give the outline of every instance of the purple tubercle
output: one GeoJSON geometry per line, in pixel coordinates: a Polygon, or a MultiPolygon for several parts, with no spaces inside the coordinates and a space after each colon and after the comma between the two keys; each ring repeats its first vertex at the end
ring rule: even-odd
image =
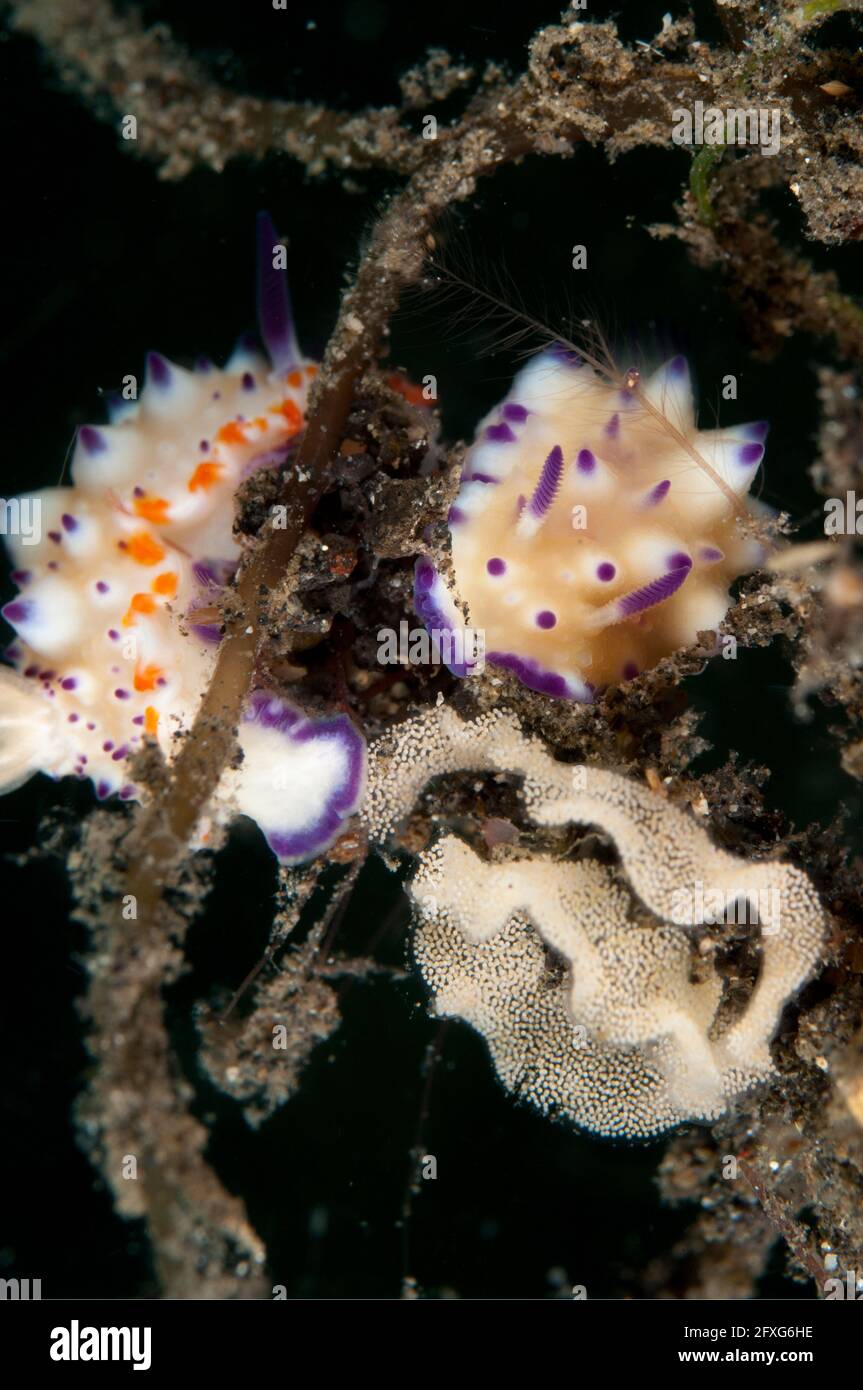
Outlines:
{"type": "Polygon", "coordinates": [[[492,557],[487,561],[486,568],[488,573],[493,576],[499,576],[504,574],[507,568],[506,563],[501,557],[492,557]]]}
{"type": "Polygon", "coordinates": [[[692,563],[675,569],[637,589],[633,590],[618,601],[617,610],[621,618],[629,618],[661,603],[668,599],[682,586],[689,574],[692,563]]]}
{"type": "Polygon", "coordinates": [[[154,351],[149,351],[146,356],[146,362],[147,384],[154,386],[160,390],[164,390],[170,385],[172,377],[172,367],[165,357],[154,351]]]}
{"type": "Polygon", "coordinates": [[[61,522],[63,529],[70,533],[76,531],[78,528],[79,524],[76,518],[72,515],[68,513],[64,513],[61,517],[61,522]]]}
{"type": "Polygon", "coordinates": [[[598,579],[605,583],[610,582],[616,577],[616,566],[610,562],[602,562],[597,566],[596,573],[598,579]]]}
{"type": "Polygon", "coordinates": [[[105,781],[99,781],[96,786],[96,795],[99,800],[105,800],[111,793],[111,788],[109,783],[105,781]]]}
{"type": "Polygon", "coordinates": [[[678,379],[685,377],[688,373],[688,364],[686,359],[683,355],[678,355],[669,361],[667,370],[670,377],[678,379]]]}
{"type": "Polygon", "coordinates": [[[508,423],[504,422],[487,427],[485,431],[485,438],[492,442],[499,443],[508,443],[515,442],[516,436],[508,423]]]}
{"type": "Polygon", "coordinates": [[[126,784],[120,788],[119,793],[120,799],[125,800],[132,799],[135,795],[136,790],[133,784],[126,784]]]}
{"type": "Polygon", "coordinates": [[[448,522],[452,525],[462,523],[466,518],[466,514],[462,509],[454,505],[448,509],[448,522]]]}
{"type": "Polygon", "coordinates": [[[505,419],[514,423],[523,423],[527,418],[529,412],[526,407],[514,402],[509,402],[504,405],[502,413],[505,419]]]}
{"type": "Polygon", "coordinates": [[[556,614],[550,610],[542,610],[536,616],[536,625],[543,630],[549,630],[555,627],[557,622],[556,614]]]}
{"type": "Polygon", "coordinates": [[[144,715],[135,715],[132,720],[133,725],[143,725],[144,721],[144,715]]]}
{"type": "Polygon", "coordinates": [[[724,559],[724,553],[720,548],[709,546],[703,546],[699,551],[699,558],[705,563],[710,564],[717,563],[724,559]]]}
{"type": "Polygon", "coordinates": [[[604,433],[607,438],[612,439],[617,439],[619,435],[620,423],[620,416],[616,411],[608,421],[604,427],[604,433]]]}
{"type": "Polygon", "coordinates": [[[750,467],[759,464],[764,454],[764,446],[760,443],[750,443],[740,447],[738,454],[738,460],[741,466],[750,467]]]}
{"type": "Polygon", "coordinates": [[[110,640],[115,641],[120,640],[120,634],[116,629],[111,629],[106,633],[110,640]]]}
{"type": "Polygon", "coordinates": [[[477,482],[488,485],[497,485],[500,480],[490,474],[474,473],[462,475],[461,483],[473,482],[477,482]]]}
{"type": "Polygon", "coordinates": [[[660,504],[668,494],[671,485],[670,480],[666,479],[661,481],[648,491],[643,500],[643,506],[648,507],[652,507],[660,504]]]}
{"type": "Polygon", "coordinates": [[[538,482],[529,505],[529,512],[538,521],[544,517],[552,505],[559,489],[563,471],[563,451],[559,445],[555,445],[547,456],[538,482]]]}
{"type": "Polygon", "coordinates": [[[130,698],[130,692],[123,688],[117,688],[114,692],[115,698],[124,701],[130,698]]]}
{"type": "Polygon", "coordinates": [[[67,677],[62,679],[60,683],[63,690],[68,691],[72,691],[76,689],[78,684],[77,678],[73,677],[67,677]]]}
{"type": "Polygon", "coordinates": [[[102,743],[102,751],[107,752],[111,752],[114,748],[114,744],[112,740],[108,740],[102,743]]]}
{"type": "Polygon", "coordinates": [[[55,544],[60,544],[62,540],[62,535],[60,532],[51,530],[47,533],[50,540],[55,544]]]}
{"type": "Polygon", "coordinates": [[[205,453],[209,452],[210,448],[210,442],[206,439],[202,439],[199,444],[199,450],[205,453]]]}
{"type": "Polygon", "coordinates": [[[33,608],[32,602],[18,599],[9,602],[0,610],[4,619],[13,625],[25,622],[32,616],[33,608]]]}
{"type": "Polygon", "coordinates": [[[109,585],[105,581],[97,581],[95,586],[97,591],[101,594],[109,592],[109,585]]]}
{"type": "Polygon", "coordinates": [[[261,211],[257,219],[257,302],[259,330],[274,370],[283,372],[296,357],[297,352],[286,272],[273,266],[274,249],[279,243],[274,225],[268,213],[261,211]]]}
{"type": "Polygon", "coordinates": [[[639,668],[636,663],[630,661],[624,664],[622,672],[622,676],[624,680],[631,680],[638,676],[639,672],[639,668]]]}
{"type": "Polygon", "coordinates": [[[11,573],[11,580],[19,587],[26,585],[32,580],[32,572],[25,570],[16,570],[11,573]]]}
{"type": "Polygon", "coordinates": [[[82,425],[78,432],[78,439],[85,452],[92,455],[104,451],[107,447],[107,442],[103,433],[95,427],[90,425],[82,425]]]}
{"type": "Polygon", "coordinates": [[[583,449],[579,451],[576,462],[578,470],[584,474],[592,473],[596,465],[596,459],[593,453],[588,449],[583,449]]]}
{"type": "Polygon", "coordinates": [[[250,391],[255,389],[255,380],[253,374],[248,371],[242,374],[241,385],[243,390],[250,391]]]}
{"type": "Polygon", "coordinates": [[[769,432],[769,422],[765,421],[753,422],[742,427],[748,438],[758,442],[764,442],[769,432]]]}

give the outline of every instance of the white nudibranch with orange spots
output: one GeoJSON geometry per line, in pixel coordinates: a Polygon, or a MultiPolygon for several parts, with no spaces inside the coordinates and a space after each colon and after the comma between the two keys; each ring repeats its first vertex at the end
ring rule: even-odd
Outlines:
{"type": "MultiPolygon", "coordinates": [[[[729,606],[728,584],[760,561],[761,545],[739,532],[738,517],[758,506],[745,498],[762,461],[767,425],[760,423],[713,431],[697,430],[687,362],[677,356],[641,384],[638,372],[628,372],[622,386],[607,380],[573,352],[559,345],[538,355],[518,373],[507,397],[481,424],[464,463],[459,492],[449,514],[455,595],[427,557],[416,564],[415,608],[429,628],[457,633],[466,623],[454,599],[463,601],[472,630],[484,634],[485,661],[513,672],[523,684],[548,696],[590,702],[599,689],[631,679],[706,630],[717,630],[729,606]]],[[[472,673],[469,664],[450,667],[459,677],[472,673]]]]}
{"type": "MultiPolygon", "coordinates": [[[[259,320],[268,358],[253,343],[243,342],[222,370],[205,361],[191,372],[151,352],[140,400],[115,404],[109,426],[80,428],[72,462],[72,486],[47,488],[40,493],[41,538],[8,538],[19,594],[2,611],[17,635],[5,654],[15,670],[0,669],[0,792],[10,791],[36,772],[92,779],[99,798],[139,799],[125,763],[146,737],[156,739],[167,759],[173,758],[177,735],[190,727],[212,675],[220,634],[214,603],[237,567],[242,550],[233,533],[235,491],[253,470],[282,463],[304,427],[307,389],[317,367],[302,356],[294,336],[284,274],[272,268],[276,239],[270,219],[259,218],[259,320]]],[[[365,743],[346,714],[312,721],[273,692],[255,690],[247,703],[239,733],[243,764],[225,775],[209,812],[216,820],[244,813],[257,821],[276,854],[288,863],[311,857],[332,842],[363,796],[365,743]]]]}

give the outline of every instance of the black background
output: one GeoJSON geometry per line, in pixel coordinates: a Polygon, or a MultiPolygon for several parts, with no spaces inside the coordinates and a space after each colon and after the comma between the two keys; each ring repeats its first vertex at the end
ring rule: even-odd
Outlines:
{"type": "MultiPolygon", "coordinates": [[[[637,1290],[637,1274],[684,1230],[693,1212],[662,1208],[652,1178],[663,1145],[622,1147],[571,1133],[512,1103],[494,1081],[481,1040],[457,1023],[447,1027],[422,1146],[437,1157],[439,1176],[416,1199],[407,1257],[400,1213],[422,1091],[421,1060],[435,1029],[418,983],[356,983],[341,987],[344,1026],[316,1052],[300,1094],[257,1134],[195,1068],[192,1007],[216,988],[238,985],[266,944],[274,879],[272,861],[252,827],[235,831],[206,915],[189,934],[190,973],[169,995],[173,1036],[196,1087],[196,1111],[212,1124],[209,1157],[230,1189],[240,1193],[270,1251],[272,1278],[292,1295],[397,1297],[404,1272],[434,1296],[550,1297],[562,1282],[585,1284],[594,1299],[637,1290]]],[[[334,320],[346,270],[391,183],[384,175],[360,176],[364,192],[347,193],[335,179],[312,184],[287,158],[232,162],[221,176],[206,170],[169,184],[58,84],[32,39],[6,35],[0,47],[0,111],[8,241],[2,291],[3,495],[57,483],[77,424],[102,419],[100,399],[154,347],[184,363],[204,351],[219,361],[253,320],[254,214],[267,206],[288,243],[295,312],[305,350],[318,353],[334,320]]],[[[817,420],[814,366],[830,360],[824,345],[795,338],[769,366],[752,359],[720,280],[691,268],[678,242],[652,240],[646,225],[668,220],[688,172],[688,153],[670,147],[633,152],[610,166],[601,151],[582,148],[569,160],[533,159],[488,181],[447,226],[447,237],[492,276],[502,267],[529,308],[553,321],[567,301],[600,319],[614,338],[686,350],[699,385],[703,419],[718,409],[722,375],[737,375],[740,400],[723,406],[722,420],[771,419],[763,498],[801,518],[803,536],[820,535],[821,505],[807,478],[817,420]],[[575,243],[588,246],[588,271],[569,268],[575,243]]],[[[145,1239],[136,1225],[121,1221],[75,1141],[69,1112],[89,1066],[75,1004],[84,989],[83,930],[69,919],[64,873],[48,860],[22,867],[3,860],[2,1041],[4,1124],[0,1274],[43,1279],[43,1297],[134,1297],[155,1292],[145,1239]]],[[[318,100],[346,109],[398,101],[397,77],[433,44],[475,63],[499,58],[518,70],[532,30],[559,17],[553,2],[511,7],[482,0],[400,7],[371,0],[272,8],[268,0],[143,5],[148,20],[163,19],[226,82],[254,94],[318,100]]],[[[697,766],[721,765],[731,750],[772,770],[766,798],[800,824],[859,814],[860,798],[825,730],[836,715],[815,706],[811,723],[794,722],[789,709],[790,665],[778,645],[714,665],[687,687],[714,747],[697,766]]],[[[454,333],[448,311],[418,303],[399,315],[393,357],[416,378],[437,375],[446,437],[465,435],[505,388],[516,362],[511,353],[479,354],[477,340],[454,333]]],[[[385,960],[404,964],[407,917],[397,883],[373,863],[336,945],[360,953],[375,939],[385,960]]],[[[80,818],[93,803],[89,786],[38,778],[0,804],[2,837],[9,854],[33,847],[43,816],[80,818]]],[[[592,5],[582,18],[618,17],[625,37],[649,40],[670,4],[592,5]]],[[[860,251],[810,248],[814,263],[835,268],[846,290],[861,290],[860,251]]],[[[797,205],[780,190],[768,200],[789,242],[803,240],[797,205]]],[[[800,1296],[775,1259],[761,1289],[767,1296],[800,1296]]],[[[697,7],[701,37],[717,36],[710,8],[697,7]]]]}

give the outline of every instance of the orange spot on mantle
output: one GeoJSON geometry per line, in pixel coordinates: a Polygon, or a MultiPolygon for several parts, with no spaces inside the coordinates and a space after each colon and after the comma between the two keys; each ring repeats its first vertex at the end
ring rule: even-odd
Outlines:
{"type": "Polygon", "coordinates": [[[150,594],[144,592],[140,592],[133,595],[128,609],[122,620],[122,625],[127,627],[134,625],[138,614],[150,614],[155,610],[156,602],[150,594]]]}
{"type": "Polygon", "coordinates": [[[136,514],[154,523],[162,523],[169,520],[167,513],[170,505],[166,498],[144,496],[133,498],[133,508],[136,514]]]}
{"type": "Polygon", "coordinates": [[[126,548],[127,552],[136,563],[146,566],[151,566],[157,564],[164,558],[165,552],[163,548],[148,532],[142,531],[134,533],[127,541],[126,548]]]}
{"type": "Polygon", "coordinates": [[[224,466],[214,461],[206,461],[198,464],[188,482],[188,491],[194,492],[200,489],[207,489],[217,483],[224,466]]]}
{"type": "Polygon", "coordinates": [[[303,420],[302,414],[293,400],[286,399],[280,404],[279,409],[286,421],[292,433],[296,433],[302,428],[303,420]]]}
{"type": "Polygon", "coordinates": [[[242,444],[246,442],[245,438],[244,425],[236,421],[232,421],[218,429],[216,437],[219,441],[228,444],[242,444]]]}
{"type": "Polygon", "coordinates": [[[151,586],[153,592],[163,596],[174,597],[177,591],[178,578],[176,573],[168,571],[156,576],[151,586]]]}
{"type": "Polygon", "coordinates": [[[137,667],[134,676],[134,688],[139,691],[145,691],[154,689],[159,679],[163,674],[162,669],[153,664],[142,667],[137,667]]]}

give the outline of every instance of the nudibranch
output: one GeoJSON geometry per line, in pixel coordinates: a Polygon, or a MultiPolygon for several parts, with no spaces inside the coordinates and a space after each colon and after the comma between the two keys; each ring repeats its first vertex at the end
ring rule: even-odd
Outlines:
{"type": "MultiPolygon", "coordinates": [[[[488,663],[511,670],[526,686],[550,696],[589,703],[599,689],[631,679],[705,630],[716,631],[729,606],[729,583],[758,563],[761,546],[738,528],[738,516],[757,507],[746,496],[763,458],[767,424],[754,423],[720,431],[698,431],[687,361],[678,355],[643,381],[634,370],[619,385],[609,381],[574,352],[558,345],[535,356],[516,376],[508,395],[482,422],[464,461],[459,492],[449,513],[455,595],[427,556],[417,561],[414,593],[416,612],[429,628],[457,635],[468,630],[455,598],[467,606],[468,620],[488,663]]],[[[457,676],[473,673],[471,657],[450,667],[457,676]]]]}
{"type": "MultiPolygon", "coordinates": [[[[18,594],[2,611],[17,635],[5,655],[12,668],[0,668],[0,792],[11,791],[35,772],[92,779],[98,798],[141,799],[126,764],[145,739],[155,739],[170,762],[180,734],[190,727],[211,677],[221,634],[215,603],[240,562],[241,547],[233,532],[235,489],[253,470],[282,464],[304,428],[307,391],[317,366],[302,356],[294,334],[285,274],[274,266],[279,250],[271,221],[262,213],[258,226],[258,310],[266,357],[251,340],[243,340],[222,370],[205,360],[189,371],[151,352],[139,400],[114,402],[108,426],[83,426],[78,432],[72,464],[72,486],[47,488],[32,497],[42,535],[8,537],[18,594]]],[[[366,744],[346,713],[310,720],[275,692],[255,689],[249,698],[238,733],[243,762],[225,774],[207,817],[215,822],[245,813],[258,823],[275,853],[286,863],[310,858],[330,845],[363,796],[366,744]]]]}

